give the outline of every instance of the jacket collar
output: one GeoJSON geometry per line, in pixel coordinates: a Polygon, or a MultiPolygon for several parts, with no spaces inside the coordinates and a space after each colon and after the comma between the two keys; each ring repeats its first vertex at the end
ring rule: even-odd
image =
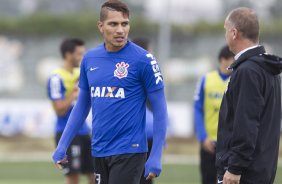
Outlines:
{"type": "Polygon", "coordinates": [[[254,48],[253,48],[249,50],[248,50],[241,55],[239,57],[229,68],[233,69],[237,67],[243,62],[249,58],[255,56],[265,53],[265,48],[263,46],[259,46],[254,48]]]}

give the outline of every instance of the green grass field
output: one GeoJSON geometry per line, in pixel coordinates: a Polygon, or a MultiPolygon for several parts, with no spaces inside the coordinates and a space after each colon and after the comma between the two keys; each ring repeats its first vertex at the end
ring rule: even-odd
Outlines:
{"type": "MultiPolygon", "coordinates": [[[[50,162],[52,154],[54,150],[54,143],[52,138],[43,139],[35,138],[31,138],[24,136],[4,137],[0,137],[0,184],[63,184],[64,177],[56,167],[50,162]]],[[[199,168],[196,164],[199,162],[198,157],[199,143],[194,139],[168,139],[163,159],[165,163],[182,163],[180,164],[164,164],[161,176],[157,178],[155,184],[200,184],[199,168]],[[189,165],[183,163],[194,163],[189,165]]],[[[276,176],[276,180],[275,184],[282,184],[282,138],[281,138],[279,166],[276,176]]],[[[81,184],[87,184],[86,178],[82,178],[81,184]]]]}
{"type": "MultiPolygon", "coordinates": [[[[63,177],[59,170],[57,170],[53,164],[49,162],[0,162],[0,184],[45,184],[63,184],[63,177]]],[[[162,176],[156,180],[155,184],[199,184],[199,177],[198,166],[194,165],[176,165],[166,164],[164,166],[162,176]]],[[[275,184],[282,184],[282,167],[279,167],[276,178],[275,184]]],[[[88,183],[83,178],[81,183],[88,183]]]]}

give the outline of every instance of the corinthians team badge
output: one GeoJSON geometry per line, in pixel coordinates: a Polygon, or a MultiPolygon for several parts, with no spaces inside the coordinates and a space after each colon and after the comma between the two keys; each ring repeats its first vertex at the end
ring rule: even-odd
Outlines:
{"type": "Polygon", "coordinates": [[[116,70],[114,72],[114,76],[119,78],[120,79],[126,77],[127,77],[128,71],[127,69],[129,66],[130,65],[124,62],[120,62],[122,63],[117,63],[116,66],[116,70]]]}

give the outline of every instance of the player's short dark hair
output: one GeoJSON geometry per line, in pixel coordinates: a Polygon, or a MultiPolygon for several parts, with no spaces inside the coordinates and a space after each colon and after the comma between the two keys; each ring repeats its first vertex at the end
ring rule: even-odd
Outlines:
{"type": "Polygon", "coordinates": [[[234,53],[232,53],[227,45],[226,45],[222,47],[218,55],[218,58],[219,62],[222,58],[226,59],[233,58],[235,56],[234,53]]]}
{"type": "Polygon", "coordinates": [[[259,23],[258,18],[254,10],[245,7],[241,7],[231,11],[228,17],[228,19],[234,26],[242,35],[243,37],[248,39],[255,43],[257,43],[259,38],[259,23]]]}
{"type": "Polygon", "coordinates": [[[130,18],[129,17],[129,11],[128,6],[124,3],[118,0],[110,0],[106,2],[102,5],[100,13],[100,21],[104,21],[107,17],[107,14],[109,10],[111,11],[115,11],[122,12],[123,16],[130,18]]]}
{"type": "Polygon", "coordinates": [[[132,39],[132,42],[146,50],[150,49],[149,48],[149,45],[150,43],[149,39],[141,37],[136,38],[132,39]]]}
{"type": "Polygon", "coordinates": [[[61,44],[60,47],[61,54],[64,59],[67,52],[68,53],[72,53],[74,52],[76,47],[78,46],[82,46],[84,45],[84,41],[80,40],[82,39],[74,38],[66,38],[68,39],[64,39],[61,44]]]}

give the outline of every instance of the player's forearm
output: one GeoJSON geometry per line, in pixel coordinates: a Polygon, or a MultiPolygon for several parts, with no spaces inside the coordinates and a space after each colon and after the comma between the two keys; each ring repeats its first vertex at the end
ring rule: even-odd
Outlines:
{"type": "Polygon", "coordinates": [[[259,122],[255,120],[255,117],[254,119],[250,119],[242,122],[235,122],[232,140],[234,142],[231,146],[231,151],[232,153],[228,160],[228,171],[233,174],[240,175],[244,169],[244,168],[248,167],[251,162],[253,158],[254,151],[255,151],[258,134],[258,132],[259,122]],[[246,127],[245,124],[250,124],[246,127]]]}
{"type": "Polygon", "coordinates": [[[163,147],[165,143],[166,130],[167,118],[166,118],[162,120],[156,120],[157,123],[156,124],[154,119],[154,129],[153,134],[154,132],[153,138],[153,142],[152,149],[150,155],[148,159],[148,164],[151,164],[147,169],[145,174],[151,172],[155,173],[158,177],[160,174],[162,169],[161,162],[162,153],[163,147]]]}
{"type": "Polygon", "coordinates": [[[55,111],[58,116],[64,116],[73,104],[73,103],[75,99],[74,95],[70,94],[72,95],[70,95],[66,98],[62,100],[55,101],[54,103],[54,107],[55,111]]]}
{"type": "Polygon", "coordinates": [[[156,174],[159,175],[161,171],[161,159],[163,146],[165,142],[167,123],[168,118],[167,111],[167,107],[163,88],[159,90],[149,94],[148,95],[149,100],[152,106],[154,120],[153,131],[153,143],[151,153],[147,163],[146,164],[145,175],[148,175],[150,171],[156,174]]]}
{"type": "Polygon", "coordinates": [[[204,123],[204,115],[203,108],[199,103],[195,102],[194,107],[194,118],[195,128],[198,140],[201,142],[203,142],[207,137],[207,135],[204,123]]]}
{"type": "Polygon", "coordinates": [[[194,121],[197,137],[200,142],[203,142],[207,137],[207,135],[204,123],[204,99],[205,87],[204,89],[205,81],[205,77],[203,77],[198,83],[194,98],[194,121]]]}
{"type": "Polygon", "coordinates": [[[91,105],[88,92],[81,90],[78,97],[78,100],[71,113],[64,131],[53,156],[53,159],[55,162],[61,160],[65,154],[68,147],[73,138],[76,134],[77,132],[83,124],[89,112],[91,105]]]}

